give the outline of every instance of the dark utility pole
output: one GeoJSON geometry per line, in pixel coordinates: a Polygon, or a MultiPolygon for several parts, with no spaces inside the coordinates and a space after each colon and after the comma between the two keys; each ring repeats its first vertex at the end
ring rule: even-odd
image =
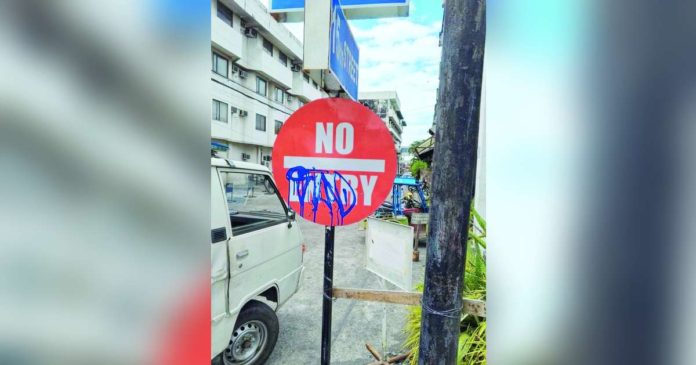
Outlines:
{"type": "Polygon", "coordinates": [[[419,364],[456,364],[457,357],[463,286],[463,274],[466,255],[467,226],[475,181],[485,35],[485,0],[446,0],[444,12],[442,53],[437,111],[435,146],[432,169],[432,207],[430,215],[424,292],[422,302],[422,321],[420,343],[419,364]]]}

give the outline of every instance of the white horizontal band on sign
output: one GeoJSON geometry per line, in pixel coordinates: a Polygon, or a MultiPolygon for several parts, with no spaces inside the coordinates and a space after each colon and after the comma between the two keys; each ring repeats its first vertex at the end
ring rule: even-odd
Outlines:
{"type": "Polygon", "coordinates": [[[311,168],[324,170],[341,171],[368,172],[376,172],[380,173],[385,171],[385,161],[376,159],[359,159],[314,157],[284,156],[284,168],[292,168],[298,166],[302,166],[306,168],[311,168]]]}

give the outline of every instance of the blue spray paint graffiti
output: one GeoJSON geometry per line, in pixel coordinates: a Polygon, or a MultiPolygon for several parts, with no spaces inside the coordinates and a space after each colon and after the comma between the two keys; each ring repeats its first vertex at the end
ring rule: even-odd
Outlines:
{"type": "Polygon", "coordinates": [[[316,223],[316,217],[319,207],[322,203],[328,207],[331,220],[331,225],[334,225],[334,218],[337,218],[338,224],[342,224],[344,219],[353,209],[357,202],[357,196],[354,187],[350,185],[349,181],[338,172],[315,169],[308,169],[302,166],[296,166],[288,170],[286,177],[289,183],[288,204],[290,203],[290,196],[295,195],[300,203],[300,216],[305,217],[304,205],[308,198],[312,208],[312,220],[316,223]],[[333,216],[335,209],[338,217],[333,216]],[[308,192],[311,192],[310,196],[306,196],[308,192]]]}

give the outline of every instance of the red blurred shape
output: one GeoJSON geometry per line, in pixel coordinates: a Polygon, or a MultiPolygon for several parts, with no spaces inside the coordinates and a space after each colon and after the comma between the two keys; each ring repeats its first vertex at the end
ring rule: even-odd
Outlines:
{"type": "Polygon", "coordinates": [[[168,307],[175,309],[169,315],[159,344],[155,359],[151,363],[158,365],[209,365],[211,361],[211,315],[210,310],[211,306],[210,297],[210,272],[204,274],[204,280],[196,283],[197,286],[188,290],[181,295],[181,299],[168,307]]]}

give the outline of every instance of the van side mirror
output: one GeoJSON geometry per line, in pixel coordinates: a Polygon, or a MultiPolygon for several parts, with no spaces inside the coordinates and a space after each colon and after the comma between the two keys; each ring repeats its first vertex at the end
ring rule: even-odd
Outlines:
{"type": "Polygon", "coordinates": [[[287,216],[288,218],[288,228],[291,228],[292,226],[292,222],[296,220],[296,215],[295,211],[291,210],[288,210],[287,216]]]}

